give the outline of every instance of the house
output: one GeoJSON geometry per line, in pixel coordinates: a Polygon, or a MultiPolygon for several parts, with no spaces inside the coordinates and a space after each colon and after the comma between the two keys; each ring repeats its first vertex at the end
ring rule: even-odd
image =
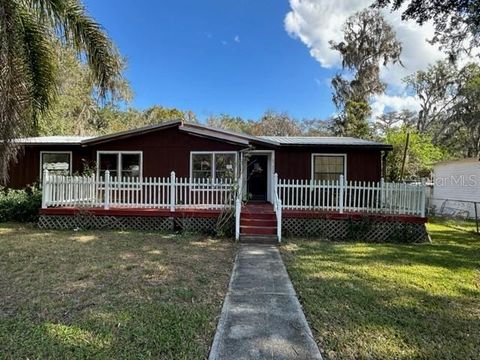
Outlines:
{"type": "Polygon", "coordinates": [[[434,165],[433,176],[433,188],[430,195],[428,207],[436,214],[455,217],[474,218],[480,216],[480,161],[476,158],[461,159],[441,162],[434,165]]]}
{"type": "MultiPolygon", "coordinates": [[[[93,214],[89,221],[105,221],[113,217],[124,226],[141,223],[144,229],[148,220],[152,228],[169,228],[181,222],[181,226],[211,227],[226,206],[236,206],[236,235],[272,235],[280,239],[281,233],[306,234],[302,229],[308,226],[313,234],[321,230],[312,218],[336,220],[356,217],[368,213],[383,221],[392,220],[391,215],[396,215],[395,221],[424,224],[424,217],[421,211],[421,187],[384,183],[382,178],[385,156],[393,147],[381,143],[353,138],[333,137],[297,137],[251,136],[201,125],[175,121],[97,137],[54,136],[18,139],[16,143],[24,149],[17,163],[11,166],[9,187],[20,188],[36,182],[43,184],[44,200],[41,220],[46,224],[71,224],[78,212],[93,214]],[[288,230],[279,225],[282,215],[285,224],[292,223],[288,230]]],[[[344,237],[348,228],[336,231],[344,237]]]]}

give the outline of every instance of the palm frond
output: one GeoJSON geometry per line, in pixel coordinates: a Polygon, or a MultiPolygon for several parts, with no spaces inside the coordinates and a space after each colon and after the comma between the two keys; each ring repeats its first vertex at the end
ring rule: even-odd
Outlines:
{"type": "Polygon", "coordinates": [[[0,173],[1,179],[4,183],[7,178],[9,162],[15,157],[17,148],[11,139],[13,139],[29,132],[29,121],[31,118],[32,109],[31,96],[31,79],[28,67],[25,61],[25,54],[21,39],[22,37],[22,27],[20,22],[19,7],[16,3],[10,0],[0,0],[0,140],[0,173]]]}
{"type": "Polygon", "coordinates": [[[22,30],[22,38],[24,49],[25,61],[29,71],[31,79],[31,87],[33,104],[33,110],[42,112],[46,111],[54,98],[56,93],[55,79],[56,65],[56,61],[52,45],[51,30],[44,23],[36,21],[31,12],[24,8],[20,8],[19,14],[22,30]]]}
{"type": "Polygon", "coordinates": [[[109,92],[115,90],[115,80],[121,75],[122,65],[118,52],[115,47],[102,28],[93,18],[88,15],[84,7],[79,0],[26,0],[30,7],[35,10],[41,20],[45,21],[49,21],[55,29],[63,35],[66,42],[71,45],[80,53],[84,54],[86,60],[92,72],[101,96],[105,96],[109,92]]]}

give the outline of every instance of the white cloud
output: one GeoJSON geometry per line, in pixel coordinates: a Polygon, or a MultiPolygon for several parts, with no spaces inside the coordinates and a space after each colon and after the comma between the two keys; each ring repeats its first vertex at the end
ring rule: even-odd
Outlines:
{"type": "Polygon", "coordinates": [[[409,110],[414,111],[418,111],[420,108],[420,102],[418,97],[404,94],[398,95],[389,95],[383,94],[374,97],[371,105],[372,109],[372,118],[375,118],[380,115],[386,112],[393,111],[409,110]]]}
{"type": "Polygon", "coordinates": [[[240,36],[238,35],[237,34],[234,38],[234,40],[236,43],[240,43],[240,36]]]}
{"type": "MultiPolygon", "coordinates": [[[[342,41],[342,26],[348,17],[372,4],[372,0],[290,0],[291,11],[285,17],[285,28],[289,35],[302,41],[309,49],[311,55],[325,68],[340,68],[341,60],[337,52],[330,49],[329,40],[337,42],[342,41]]],[[[389,66],[381,71],[381,79],[388,84],[394,96],[383,95],[373,101],[377,109],[397,108],[401,104],[411,108],[414,103],[413,98],[405,95],[402,80],[405,76],[418,70],[426,68],[429,64],[446,57],[436,46],[429,44],[426,40],[433,37],[433,28],[431,24],[426,24],[421,27],[412,21],[401,21],[401,12],[392,12],[385,10],[383,15],[396,31],[398,40],[402,42],[403,48],[401,59],[404,67],[398,64],[389,66]]]]}
{"type": "MultiPolygon", "coordinates": [[[[290,0],[291,11],[285,16],[285,29],[292,37],[300,39],[310,50],[310,54],[325,68],[340,67],[340,58],[337,52],[330,49],[329,40],[337,42],[342,41],[342,27],[347,18],[353,14],[371,5],[372,0],[290,0]]],[[[433,28],[431,24],[426,24],[421,27],[413,21],[401,21],[401,12],[391,12],[386,10],[383,15],[397,33],[397,38],[403,43],[403,50],[401,58],[405,68],[398,65],[390,66],[382,70],[382,79],[390,84],[399,86],[403,77],[417,70],[425,68],[429,64],[446,56],[434,45],[429,44],[425,41],[433,36],[433,28]]]]}

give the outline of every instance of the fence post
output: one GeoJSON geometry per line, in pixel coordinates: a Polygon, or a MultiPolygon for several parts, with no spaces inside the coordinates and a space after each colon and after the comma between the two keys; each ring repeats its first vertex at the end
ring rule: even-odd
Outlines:
{"type": "Polygon", "coordinates": [[[48,201],[47,196],[48,198],[47,182],[48,184],[48,171],[49,170],[45,169],[43,174],[42,193],[42,207],[43,209],[47,208],[48,201]]]}
{"type": "Polygon", "coordinates": [[[175,211],[176,193],[176,179],[175,172],[173,171],[171,172],[170,183],[170,211],[173,212],[175,211]]]}
{"type": "Polygon", "coordinates": [[[110,206],[110,174],[109,170],[106,170],[105,173],[105,184],[104,189],[105,193],[104,200],[104,209],[108,210],[110,206]]]}
{"type": "Polygon", "coordinates": [[[425,217],[425,211],[426,193],[426,183],[425,179],[422,179],[421,184],[422,188],[421,189],[421,198],[420,207],[421,205],[420,211],[421,217],[425,217]]]}
{"type": "Polygon", "coordinates": [[[477,207],[478,203],[476,202],[474,202],[475,216],[476,226],[476,230],[477,234],[480,234],[478,213],[478,209],[477,207]]]}
{"type": "Polygon", "coordinates": [[[380,181],[380,187],[379,204],[380,212],[383,207],[384,201],[384,197],[385,181],[383,177],[382,177],[380,181]]]}
{"type": "Polygon", "coordinates": [[[339,188],[339,212],[342,213],[344,212],[344,198],[345,186],[344,175],[340,175],[339,183],[340,181],[339,188]]]}

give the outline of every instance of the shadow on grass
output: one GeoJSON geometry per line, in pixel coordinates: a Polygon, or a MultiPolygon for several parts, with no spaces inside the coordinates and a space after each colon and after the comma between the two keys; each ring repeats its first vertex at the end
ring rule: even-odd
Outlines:
{"type": "Polygon", "coordinates": [[[16,225],[0,226],[0,306],[0,357],[33,358],[204,358],[208,353],[233,262],[234,245],[227,241],[213,240],[200,236],[165,235],[153,233],[103,231],[70,232],[64,231],[45,231],[16,225]]]}

